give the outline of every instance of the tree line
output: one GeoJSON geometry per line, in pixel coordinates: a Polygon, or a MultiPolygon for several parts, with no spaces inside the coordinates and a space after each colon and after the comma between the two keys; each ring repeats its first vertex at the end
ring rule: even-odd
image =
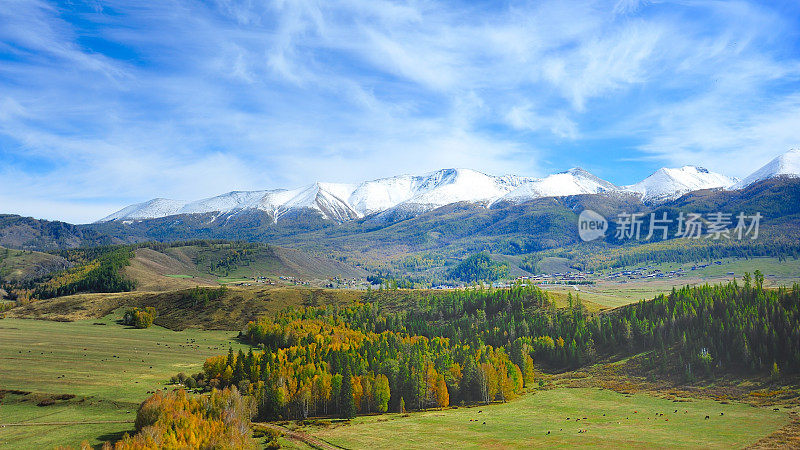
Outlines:
{"type": "Polygon", "coordinates": [[[430,338],[386,330],[377,332],[359,328],[353,318],[377,313],[376,305],[357,303],[344,308],[312,307],[286,312],[274,320],[262,320],[250,323],[244,336],[248,342],[264,346],[266,351],[223,355],[210,358],[204,363],[204,378],[219,386],[236,385],[256,398],[261,418],[304,418],[308,416],[334,414],[349,418],[358,413],[396,411],[448,406],[460,402],[486,402],[511,399],[521,392],[525,383],[533,381],[533,367],[530,358],[526,374],[513,362],[505,350],[484,346],[474,349],[464,345],[453,345],[445,338],[430,338]]]}
{"type": "Polygon", "coordinates": [[[96,249],[85,249],[75,255],[81,255],[75,259],[82,260],[93,258],[79,266],[71,268],[57,274],[50,279],[37,285],[33,290],[33,296],[40,299],[50,298],[84,292],[123,292],[132,291],[136,284],[121,273],[121,269],[130,264],[130,260],[133,256],[133,250],[128,246],[123,247],[96,249]]]}
{"type": "Polygon", "coordinates": [[[510,289],[483,289],[455,290],[443,295],[421,296],[404,308],[383,308],[378,301],[350,305],[300,308],[283,312],[275,318],[251,322],[241,337],[265,350],[209,358],[204,365],[204,383],[210,387],[234,386],[255,397],[261,418],[292,418],[334,414],[349,416],[353,414],[439,407],[462,403],[500,401],[512,398],[533,384],[534,359],[543,369],[562,370],[579,367],[609,356],[624,356],[646,351],[657,360],[674,359],[687,378],[714,376],[725,371],[800,372],[800,286],[764,290],[762,273],[725,284],[681,288],[655,298],[599,314],[589,314],[578,298],[568,297],[569,306],[558,309],[546,293],[535,287],[518,285],[510,289]]]}

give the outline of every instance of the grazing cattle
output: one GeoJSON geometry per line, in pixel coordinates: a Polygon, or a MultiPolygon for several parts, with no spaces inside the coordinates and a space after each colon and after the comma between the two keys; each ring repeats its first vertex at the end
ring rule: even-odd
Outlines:
{"type": "Polygon", "coordinates": [[[705,417],[705,419],[709,419],[710,418],[707,414],[705,417]]]}
{"type": "Polygon", "coordinates": [[[722,412],[721,411],[720,416],[724,416],[724,413],[722,412]]]}
{"type": "Polygon", "coordinates": [[[549,435],[550,433],[549,429],[546,434],[549,435]]]}

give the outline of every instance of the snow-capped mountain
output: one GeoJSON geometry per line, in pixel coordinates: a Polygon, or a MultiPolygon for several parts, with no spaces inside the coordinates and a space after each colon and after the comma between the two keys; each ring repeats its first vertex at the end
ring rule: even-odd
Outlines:
{"type": "Polygon", "coordinates": [[[292,212],[309,209],[318,212],[323,219],[345,222],[373,215],[381,220],[386,217],[408,217],[458,202],[467,202],[487,207],[501,203],[517,204],[538,198],[605,193],[638,194],[646,204],[670,201],[695,190],[715,188],[728,189],[741,189],[755,182],[780,175],[800,177],[800,150],[790,150],[741,181],[694,166],[661,169],[636,184],[619,187],[580,168],[575,168],[542,178],[531,178],[512,175],[494,176],[468,169],[444,169],[422,175],[403,175],[366,181],[356,185],[332,183],[317,183],[291,190],[234,191],[215,197],[189,202],[159,198],[129,206],[100,220],[99,222],[144,220],[182,214],[213,214],[217,217],[252,211],[267,212],[276,222],[292,212]]]}
{"type": "Polygon", "coordinates": [[[342,222],[393,209],[400,209],[417,213],[460,201],[488,204],[534,179],[509,175],[497,177],[468,169],[444,169],[420,176],[404,175],[363,182],[359,186],[333,183],[316,183],[299,189],[264,191],[235,191],[219,196],[192,202],[159,199],[127,207],[99,221],[103,222],[117,220],[141,220],[180,214],[193,214],[210,213],[231,214],[247,210],[260,210],[271,214],[276,221],[289,212],[307,208],[320,212],[322,218],[342,222]]]}
{"type": "Polygon", "coordinates": [[[157,198],[148,201],[128,206],[100,220],[100,222],[104,222],[118,220],[140,220],[180,214],[180,210],[184,206],[186,202],[175,200],[161,198],[157,198]]]}
{"type": "Polygon", "coordinates": [[[458,202],[489,203],[534,179],[509,175],[497,177],[488,175],[469,169],[444,169],[421,176],[405,175],[365,182],[358,186],[349,198],[352,205],[361,213],[366,215],[394,208],[409,210],[423,211],[458,202]]]}
{"type": "Polygon", "coordinates": [[[191,202],[165,199],[156,199],[130,206],[100,220],[100,222],[119,220],[142,220],[182,214],[200,214],[211,213],[230,214],[250,210],[259,210],[271,214],[276,221],[283,215],[297,209],[308,208],[319,211],[323,218],[341,222],[357,218],[361,215],[351,208],[346,200],[353,189],[352,185],[329,183],[316,183],[302,188],[290,190],[281,189],[265,191],[234,191],[218,196],[191,202]]]}
{"type": "Polygon", "coordinates": [[[680,168],[662,168],[638,183],[623,188],[623,189],[641,194],[643,202],[654,203],[672,200],[694,190],[717,188],[728,188],[739,180],[709,171],[705,168],[687,165],[680,168]]]}
{"type": "Polygon", "coordinates": [[[234,211],[258,207],[259,203],[265,198],[267,198],[276,193],[275,191],[234,191],[222,195],[187,203],[182,206],[179,212],[183,214],[200,213],[204,213],[218,211],[234,211]]]}
{"type": "Polygon", "coordinates": [[[775,158],[765,165],[737,183],[732,187],[735,189],[741,189],[757,182],[768,179],[780,176],[785,176],[797,178],[800,177],[800,149],[792,149],[787,152],[775,158]]]}
{"type": "Polygon", "coordinates": [[[281,203],[280,207],[275,210],[273,217],[276,222],[282,216],[293,211],[309,208],[320,212],[323,218],[339,222],[343,222],[359,218],[361,215],[351,207],[347,200],[354,187],[352,185],[331,183],[316,183],[298,191],[288,191],[297,194],[292,196],[286,201],[281,203]]]}
{"type": "Polygon", "coordinates": [[[500,197],[497,201],[505,201],[513,203],[521,203],[532,199],[546,197],[555,197],[585,194],[594,194],[602,192],[619,190],[619,188],[607,181],[603,180],[580,168],[574,168],[567,171],[551,175],[541,179],[535,179],[521,185],[512,191],[500,197]]]}

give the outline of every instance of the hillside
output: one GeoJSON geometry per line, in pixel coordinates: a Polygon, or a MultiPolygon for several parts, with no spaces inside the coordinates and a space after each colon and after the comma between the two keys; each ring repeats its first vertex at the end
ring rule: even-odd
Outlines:
{"type": "Polygon", "coordinates": [[[134,255],[129,265],[123,269],[124,274],[129,278],[135,281],[137,291],[161,291],[173,289],[189,288],[197,286],[210,286],[218,284],[210,274],[202,274],[191,259],[180,258],[166,252],[162,253],[148,248],[140,248],[135,250],[134,255]]]}
{"type": "Polygon", "coordinates": [[[333,278],[362,279],[369,274],[363,269],[322,256],[315,256],[296,250],[267,245],[236,242],[202,242],[198,243],[163,245],[153,245],[136,249],[130,265],[124,269],[126,274],[137,283],[137,291],[158,291],[224,283],[237,280],[250,281],[258,277],[277,279],[281,277],[310,281],[322,281],[333,278]]]}
{"type": "Polygon", "coordinates": [[[46,253],[27,250],[17,250],[0,247],[0,282],[24,283],[39,279],[53,272],[65,269],[71,267],[71,263],[62,257],[46,253]]]}
{"type": "Polygon", "coordinates": [[[132,242],[149,240],[172,241],[179,239],[237,239],[271,243],[281,246],[320,252],[332,252],[363,261],[373,259],[385,260],[410,253],[434,250],[446,254],[463,255],[483,250],[490,250],[502,253],[517,254],[574,243],[579,239],[574,224],[580,211],[588,207],[609,215],[618,210],[640,211],[646,208],[634,195],[599,194],[543,198],[519,204],[501,201],[489,208],[466,203],[454,203],[410,218],[401,214],[394,216],[381,215],[341,224],[324,223],[311,214],[297,216],[277,224],[271,222],[267,214],[256,212],[236,215],[225,221],[214,221],[212,215],[185,215],[178,218],[162,218],[129,223],[109,222],[83,226],[110,236],[114,239],[132,242]]]}
{"type": "Polygon", "coordinates": [[[8,214],[0,214],[0,246],[19,249],[28,249],[44,251],[78,247],[88,245],[106,245],[116,243],[110,237],[93,229],[58,221],[49,221],[8,214]]]}
{"type": "MultiPolygon", "coordinates": [[[[33,318],[64,322],[102,318],[122,307],[155,307],[158,313],[154,324],[175,330],[181,330],[189,328],[202,329],[243,330],[249,321],[262,317],[274,317],[280,312],[293,307],[336,305],[345,306],[357,301],[378,301],[383,308],[394,311],[404,310],[422,298],[433,295],[444,295],[443,291],[413,290],[397,290],[369,291],[349,289],[325,289],[302,287],[281,287],[249,288],[233,286],[229,287],[214,287],[181,289],[167,292],[130,292],[106,294],[80,294],[36,301],[9,310],[4,313],[5,318],[33,318]],[[206,301],[205,296],[218,298],[206,301]]],[[[567,302],[557,294],[551,294],[554,301],[562,306],[567,302]]]]}

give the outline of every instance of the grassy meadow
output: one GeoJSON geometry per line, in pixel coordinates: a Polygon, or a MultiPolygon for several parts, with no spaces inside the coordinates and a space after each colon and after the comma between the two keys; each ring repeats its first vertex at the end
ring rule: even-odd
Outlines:
{"type": "MultiPolygon", "coordinates": [[[[37,422],[79,422],[133,420],[138,404],[148,396],[148,392],[168,387],[165,383],[178,372],[194,373],[199,372],[206,357],[226,353],[229,345],[235,349],[246,347],[234,340],[236,331],[210,331],[190,329],[178,332],[156,326],[146,329],[133,329],[115,323],[122,310],[103,318],[67,322],[21,319],[0,319],[0,389],[32,392],[28,395],[6,394],[0,401],[0,423],[37,422]],[[43,398],[54,398],[64,394],[75,395],[74,399],[56,400],[53,405],[37,406],[43,398]]],[[[78,445],[84,438],[96,444],[105,439],[118,439],[120,433],[131,430],[131,423],[0,427],[0,448],[45,448],[60,444],[78,445]]]]}
{"type": "Polygon", "coordinates": [[[76,446],[85,440],[96,446],[107,440],[114,441],[120,439],[124,433],[133,430],[132,422],[135,418],[137,405],[132,403],[81,397],[65,400],[55,400],[54,404],[46,406],[38,406],[44,399],[53,397],[45,394],[31,394],[23,395],[6,393],[0,401],[0,420],[3,424],[14,423],[19,425],[0,425],[0,448],[50,448],[65,444],[76,446]]]}
{"type": "MultiPolygon", "coordinates": [[[[350,303],[367,295],[360,291],[278,287],[231,287],[219,302],[187,308],[178,292],[106,294],[85,294],[33,302],[8,314],[0,322],[0,448],[51,448],[58,445],[77,445],[85,439],[94,445],[119,439],[123,433],[132,431],[137,406],[155,389],[172,388],[165,383],[178,372],[193,373],[201,371],[204,358],[247,347],[235,340],[237,331],[207,330],[217,328],[236,330],[260,314],[272,315],[290,306],[350,303]],[[158,306],[162,323],[183,332],[156,326],[141,330],[117,324],[123,312],[121,305],[158,306]]],[[[747,446],[783,427],[791,419],[783,407],[779,411],[733,402],[726,404],[706,399],[682,399],[678,402],[641,393],[630,395],[595,388],[562,386],[528,393],[508,403],[411,413],[362,416],[347,422],[324,420],[295,430],[344,448],[519,448],[537,446],[574,447],[692,447],[725,448],[747,446]]],[[[745,271],[762,270],[768,283],[800,279],[800,263],[769,258],[752,260],[724,260],[724,264],[690,272],[688,277],[663,280],[638,280],[625,283],[601,281],[594,285],[547,287],[559,308],[567,305],[567,294],[579,295],[590,311],[612,308],[668,292],[673,285],[702,284],[730,278],[731,270],[739,279],[745,271]]],[[[399,290],[381,300],[382,306],[398,311],[423,292],[399,290]]],[[[172,272],[161,274],[143,264],[140,273],[152,277],[152,287],[168,279],[194,283],[193,275],[172,272]]],[[[286,448],[311,448],[285,436],[279,440],[286,448]]],[[[662,264],[662,271],[692,265],[662,264]]]]}
{"type": "Polygon", "coordinates": [[[542,446],[565,447],[589,446],[611,448],[653,447],[668,448],[725,448],[744,447],[775,431],[788,422],[788,414],[736,403],[724,404],[710,400],[672,401],[643,394],[625,395],[612,391],[593,388],[556,388],[527,394],[509,403],[415,413],[358,417],[348,424],[334,423],[329,425],[304,427],[303,431],[337,446],[353,448],[522,448],[542,446]]]}

